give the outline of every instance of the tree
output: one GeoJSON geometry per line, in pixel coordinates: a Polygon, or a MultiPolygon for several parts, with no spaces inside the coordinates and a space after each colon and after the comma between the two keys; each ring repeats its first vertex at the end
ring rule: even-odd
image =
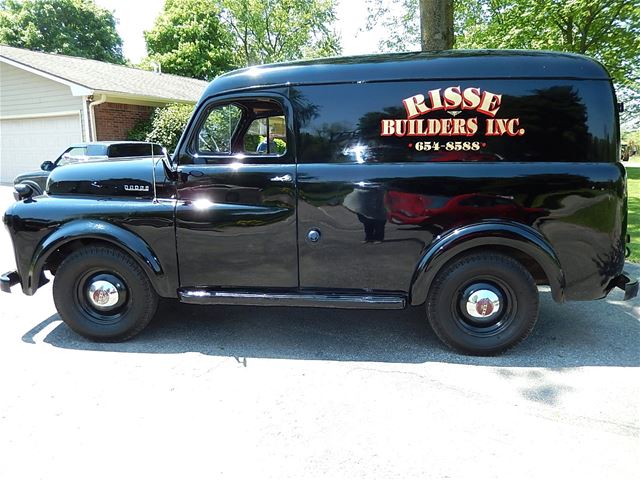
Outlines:
{"type": "Polygon", "coordinates": [[[421,45],[420,13],[418,0],[366,0],[368,13],[367,22],[367,28],[371,29],[377,26],[382,26],[387,35],[379,40],[378,49],[383,52],[390,52],[413,51],[420,49],[421,45]]]}
{"type": "Polygon", "coordinates": [[[237,66],[239,62],[234,37],[229,27],[221,21],[222,7],[221,2],[216,0],[166,0],[162,13],[158,16],[152,29],[144,33],[149,58],[147,62],[154,61],[159,63],[163,72],[207,80],[211,80],[216,76],[237,66]]]}
{"type": "Polygon", "coordinates": [[[152,30],[144,33],[150,58],[145,60],[146,65],[153,61],[161,63],[162,71],[209,80],[226,71],[239,67],[309,57],[332,55],[340,53],[339,40],[330,27],[335,18],[335,0],[167,0],[162,13],[157,19],[152,30]]]}
{"type": "Polygon", "coordinates": [[[542,0],[535,2],[527,0],[476,0],[477,6],[470,2],[460,2],[460,28],[464,31],[457,46],[461,48],[531,48],[557,50],[589,55],[601,61],[607,68],[612,77],[621,85],[629,86],[638,85],[640,78],[640,4],[635,0],[570,0],[542,0]]]}
{"type": "Polygon", "coordinates": [[[423,51],[451,49],[454,43],[453,20],[453,0],[419,0],[420,12],[420,17],[421,45],[423,51]]]}
{"type": "Polygon", "coordinates": [[[245,66],[305,58],[319,57],[339,54],[341,50],[338,35],[330,28],[335,19],[335,0],[223,0],[225,15],[235,35],[236,41],[240,47],[241,63],[245,66]]]}
{"type": "Polygon", "coordinates": [[[0,0],[0,43],[17,47],[76,56],[115,63],[125,63],[122,51],[122,41],[116,30],[116,21],[110,11],[99,7],[91,0],[0,0]]]}
{"type": "MultiPolygon", "coordinates": [[[[627,111],[623,116],[623,123],[633,116],[640,107],[632,99],[637,98],[640,91],[640,3],[636,0],[456,0],[454,6],[455,48],[527,48],[565,51],[589,55],[602,62],[614,80],[619,94],[627,105],[627,111]]],[[[389,27],[390,36],[381,42],[380,48],[387,51],[399,51],[413,48],[419,39],[418,0],[373,0],[369,0],[369,25],[380,24],[389,27]]]]}
{"type": "Polygon", "coordinates": [[[131,140],[150,141],[158,143],[164,147],[170,152],[174,151],[181,136],[193,112],[194,106],[189,104],[182,104],[174,103],[166,106],[157,108],[148,120],[141,121],[128,133],[127,138],[131,140]]]}

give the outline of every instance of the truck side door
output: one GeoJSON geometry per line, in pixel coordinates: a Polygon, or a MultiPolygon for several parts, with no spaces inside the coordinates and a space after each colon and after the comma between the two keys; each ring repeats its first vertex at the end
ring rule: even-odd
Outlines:
{"type": "Polygon", "coordinates": [[[177,187],[176,234],[181,287],[258,288],[298,288],[298,267],[296,229],[295,157],[291,110],[282,92],[258,93],[215,98],[201,105],[178,152],[179,176],[177,187]]]}

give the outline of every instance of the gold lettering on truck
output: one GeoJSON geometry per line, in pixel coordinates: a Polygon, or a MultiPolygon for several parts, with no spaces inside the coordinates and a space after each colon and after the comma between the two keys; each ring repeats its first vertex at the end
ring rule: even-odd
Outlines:
{"type": "Polygon", "coordinates": [[[457,115],[465,111],[474,111],[487,117],[484,121],[484,135],[488,137],[507,135],[513,137],[525,135],[525,129],[521,127],[519,118],[496,118],[502,104],[502,94],[495,93],[476,87],[469,87],[462,89],[459,85],[445,88],[432,89],[425,94],[419,93],[402,100],[407,116],[401,119],[382,119],[380,126],[380,136],[410,137],[433,137],[437,136],[460,137],[474,137],[478,132],[481,120],[478,116],[466,118],[457,118],[457,115]],[[453,118],[418,118],[437,111],[448,111],[453,118]]]}

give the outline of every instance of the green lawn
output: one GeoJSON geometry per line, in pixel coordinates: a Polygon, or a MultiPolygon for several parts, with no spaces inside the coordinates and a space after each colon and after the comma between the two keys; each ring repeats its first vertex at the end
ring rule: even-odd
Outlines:
{"type": "Polygon", "coordinates": [[[628,177],[628,232],[631,236],[631,255],[628,260],[635,262],[640,262],[640,168],[631,167],[627,169],[628,177]]]}

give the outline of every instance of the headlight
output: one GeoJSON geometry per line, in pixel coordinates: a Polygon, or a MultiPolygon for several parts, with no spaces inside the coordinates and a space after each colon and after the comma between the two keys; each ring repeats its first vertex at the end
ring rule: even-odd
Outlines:
{"type": "Polygon", "coordinates": [[[26,184],[20,183],[14,186],[14,190],[13,195],[16,201],[18,201],[30,198],[33,195],[34,191],[31,186],[26,184]]]}

